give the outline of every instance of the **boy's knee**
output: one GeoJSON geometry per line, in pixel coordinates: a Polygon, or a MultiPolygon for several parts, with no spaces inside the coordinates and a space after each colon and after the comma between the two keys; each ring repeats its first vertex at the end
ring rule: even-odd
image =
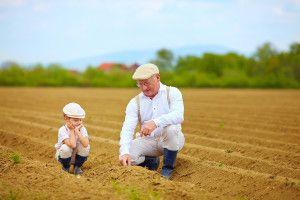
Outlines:
{"type": "Polygon", "coordinates": [[[84,147],[81,145],[80,144],[77,148],[77,154],[81,156],[86,157],[89,155],[90,151],[90,145],[86,146],[88,147],[84,147]]]}
{"type": "Polygon", "coordinates": [[[73,149],[72,149],[68,146],[65,144],[63,144],[60,149],[59,152],[59,153],[60,158],[67,158],[71,157],[73,149]]]}

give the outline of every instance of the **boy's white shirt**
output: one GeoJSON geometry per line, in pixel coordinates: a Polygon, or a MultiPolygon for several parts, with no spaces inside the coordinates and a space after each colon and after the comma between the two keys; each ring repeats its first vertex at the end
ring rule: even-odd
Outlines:
{"type": "MultiPolygon", "coordinates": [[[[66,139],[70,138],[70,133],[68,132],[70,132],[69,128],[65,125],[63,125],[63,126],[59,128],[58,133],[58,141],[55,145],[56,150],[61,149],[59,148],[63,145],[63,141],[66,139]]],[[[88,133],[85,127],[83,126],[80,130],[81,134],[85,137],[88,137],[88,133]]],[[[77,144],[79,142],[76,137],[77,144]]]]}
{"type": "MultiPolygon", "coordinates": [[[[184,107],[182,95],[178,88],[170,87],[170,109],[167,97],[167,92],[166,85],[160,83],[160,87],[158,93],[152,100],[141,92],[139,95],[140,99],[140,111],[142,124],[147,121],[153,120],[156,124],[157,128],[152,132],[150,137],[154,137],[162,132],[163,128],[169,125],[178,125],[181,129],[181,124],[184,118],[184,107]]],[[[128,104],[126,108],[126,114],[122,129],[120,135],[120,156],[125,154],[129,154],[130,144],[133,138],[134,131],[138,123],[138,116],[136,99],[132,98],[128,104]]]]}

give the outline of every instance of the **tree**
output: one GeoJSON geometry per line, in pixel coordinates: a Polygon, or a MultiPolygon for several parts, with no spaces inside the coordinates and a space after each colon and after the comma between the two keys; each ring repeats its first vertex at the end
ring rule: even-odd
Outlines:
{"type": "Polygon", "coordinates": [[[290,45],[290,51],[289,56],[290,56],[288,60],[293,72],[295,78],[299,81],[300,81],[300,43],[294,43],[290,45]]]}
{"type": "Polygon", "coordinates": [[[277,55],[278,53],[274,46],[271,43],[267,42],[268,43],[264,43],[262,46],[258,47],[258,48],[253,57],[254,57],[255,60],[260,61],[266,61],[272,57],[273,56],[277,55]]]}
{"type": "Polygon", "coordinates": [[[156,58],[153,60],[149,62],[151,62],[155,64],[163,71],[169,71],[173,69],[174,67],[174,56],[172,52],[170,50],[166,49],[161,49],[156,52],[156,58]]]}
{"type": "Polygon", "coordinates": [[[294,43],[290,45],[290,52],[291,54],[295,54],[300,55],[300,43],[294,43]]]}

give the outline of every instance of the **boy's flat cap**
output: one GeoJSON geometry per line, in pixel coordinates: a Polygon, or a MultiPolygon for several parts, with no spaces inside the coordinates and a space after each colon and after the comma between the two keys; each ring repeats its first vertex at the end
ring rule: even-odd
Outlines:
{"type": "Polygon", "coordinates": [[[73,103],[68,103],[68,104],[64,106],[63,111],[63,113],[67,115],[68,117],[75,118],[85,118],[85,112],[81,106],[79,104],[72,102],[73,103]]]}

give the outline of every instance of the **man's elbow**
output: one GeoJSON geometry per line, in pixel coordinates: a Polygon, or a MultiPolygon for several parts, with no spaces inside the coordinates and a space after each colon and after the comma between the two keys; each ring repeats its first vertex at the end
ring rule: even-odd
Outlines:
{"type": "Polygon", "coordinates": [[[178,124],[182,124],[184,121],[184,116],[182,115],[181,114],[178,118],[178,124]]]}

